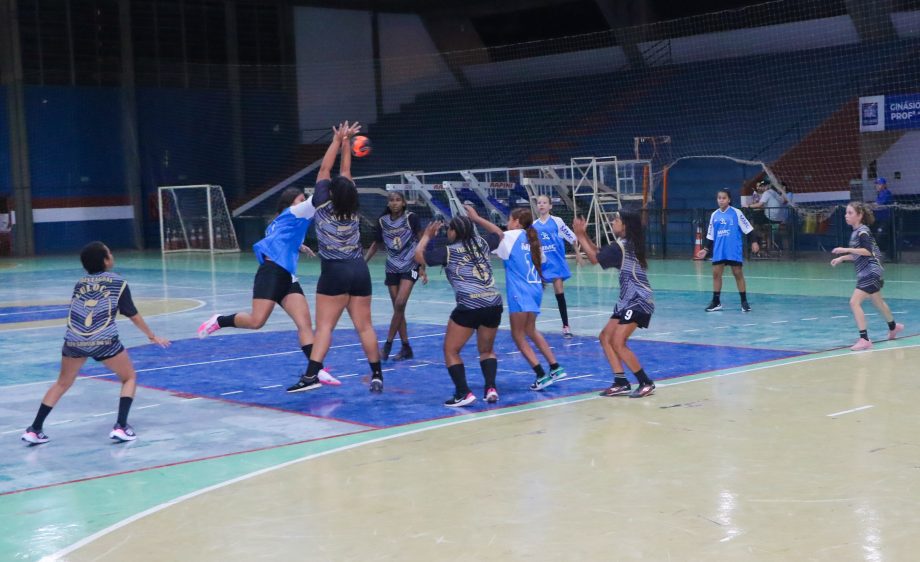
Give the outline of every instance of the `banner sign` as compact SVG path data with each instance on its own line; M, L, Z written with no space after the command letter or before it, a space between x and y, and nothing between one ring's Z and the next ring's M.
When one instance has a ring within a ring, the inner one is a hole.
M859 97L860 132L870 132L891 130L920 129L920 94L907 94L903 95L886 95Z

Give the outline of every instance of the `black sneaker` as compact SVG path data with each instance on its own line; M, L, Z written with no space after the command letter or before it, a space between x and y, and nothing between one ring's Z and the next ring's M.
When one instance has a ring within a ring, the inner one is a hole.
M399 361L406 360L414 358L413 350L409 344L403 344L399 352L393 358L394 361Z
M372 377L369 388L370 392L377 393L382 393L383 389L383 379L380 377Z
M312 390L319 388L322 386L318 376L308 377L304 374L295 385L287 388L287 393L293 393Z
M722 306L720 302L715 301L711 301L707 307L705 308L706 312L711 312L720 311L722 310Z
M741 304L741 311L746 313L751 311L752 310L748 302L744 300Z
M653 394L656 387L654 383L650 383L648 384L641 384L633 391L629 395L630 398L641 398Z
M599 393L600 396L609 397L617 396L626 395L630 394L631 390L631 385L627 384L623 385L614 384Z
M381 361L386 361L391 353L393 342L391 341L386 341L384 344L380 353L381 357L380 358Z
M475 395L471 391L464 397L457 397L455 396L448 400L444 402L444 405L451 408L466 406L476 401Z

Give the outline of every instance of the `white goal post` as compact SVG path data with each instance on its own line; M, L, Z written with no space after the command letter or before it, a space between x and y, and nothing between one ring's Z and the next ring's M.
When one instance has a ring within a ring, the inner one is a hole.
M186 252L239 252L239 244L221 185L199 185L162 186L158 187L158 210L160 225L161 249L163 253Z

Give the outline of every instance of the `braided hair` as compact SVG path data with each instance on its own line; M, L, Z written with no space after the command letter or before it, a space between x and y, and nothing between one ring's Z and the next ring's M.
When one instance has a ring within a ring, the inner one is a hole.
M531 211L526 208L518 208L511 212L511 218L516 219L525 231L528 239L532 261L537 271L538 275L542 278L542 249L538 234L533 227L533 216Z
M485 266L489 263L487 256L483 254L473 222L469 217L459 215L452 218L448 224L448 228L453 229L456 235L455 240L461 242L464 248L473 261L475 267L481 278L485 279L488 275L488 271Z

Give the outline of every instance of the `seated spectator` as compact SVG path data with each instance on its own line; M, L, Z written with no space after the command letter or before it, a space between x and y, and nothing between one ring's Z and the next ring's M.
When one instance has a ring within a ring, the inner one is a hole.
M764 241L768 250L774 225L781 225L787 221L787 201L784 195L766 179L760 182L757 187L760 196L758 201L750 205L750 209L761 210L752 214L753 223L758 227L758 239ZM778 240L772 240L773 244L780 245Z

